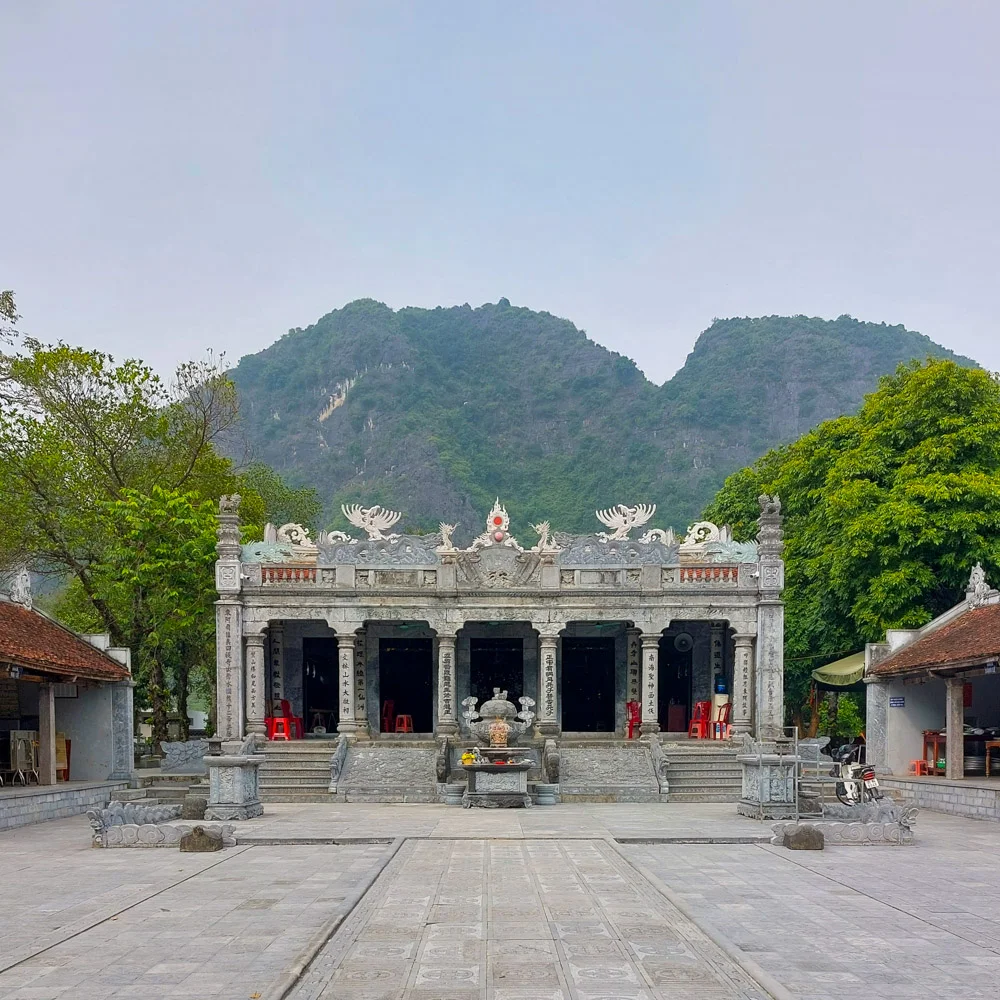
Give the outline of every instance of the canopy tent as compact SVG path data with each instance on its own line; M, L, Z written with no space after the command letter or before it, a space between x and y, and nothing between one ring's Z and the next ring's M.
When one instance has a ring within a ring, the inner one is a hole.
M825 687L842 689L851 687L861 682L864 674L865 664L865 653L864 650L849 655L812 671L812 677L816 683Z

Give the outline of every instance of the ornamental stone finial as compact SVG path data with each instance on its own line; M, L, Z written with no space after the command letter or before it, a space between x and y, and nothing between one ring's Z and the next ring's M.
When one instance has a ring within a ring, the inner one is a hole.
M971 572L967 592L967 600L970 608L982 607L987 604L996 592L992 590L987 580L986 575L981 563L977 562Z
M783 547L781 520L781 504L778 495L770 496L763 494L758 499L761 513L758 519L758 553L761 561L781 559Z
M12 577L8 590L10 601L31 610L32 606L32 599L30 575L26 566L22 564Z
M642 526L650 520L655 513L656 509L656 504L641 504L630 506L620 503L610 508L595 511L595 515L600 522L612 530L611 533L598 532L597 537L606 542L611 541L628 539L629 533L633 528Z
M240 526L238 514L238 510L241 498L239 494L220 496L217 532L217 543L216 548L219 558L231 560L239 558L241 550Z
M219 514L237 514L241 499L239 494L225 495L220 497L219 504Z

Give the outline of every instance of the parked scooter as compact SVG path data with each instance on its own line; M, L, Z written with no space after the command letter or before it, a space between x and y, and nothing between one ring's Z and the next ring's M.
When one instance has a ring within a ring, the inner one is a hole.
M861 763L859 759L861 746L856 745L849 745L839 748L833 755L835 762L829 775L839 778L835 789L837 797L842 803L851 806L870 801L877 801L883 798L883 793L879 786L873 766Z

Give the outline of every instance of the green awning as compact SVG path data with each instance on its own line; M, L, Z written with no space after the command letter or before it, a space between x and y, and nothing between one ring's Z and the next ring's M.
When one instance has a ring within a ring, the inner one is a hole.
M862 680L865 667L865 651L858 652L842 658L812 671L812 677L816 682L829 687L843 688L853 686Z

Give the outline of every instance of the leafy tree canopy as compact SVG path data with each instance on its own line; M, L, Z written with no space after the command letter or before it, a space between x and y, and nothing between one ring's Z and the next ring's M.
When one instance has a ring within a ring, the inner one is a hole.
M910 628L922 625L957 602L977 560L997 578L1000 567L1000 384L996 375L947 360L932 360L901 365L893 375L884 377L857 414L825 422L790 445L770 452L751 466L729 477L704 515L712 521L731 523L738 538L752 537L760 492L778 493L782 500L786 542L786 689L790 707L795 715L805 699L812 668L882 637L887 628Z

